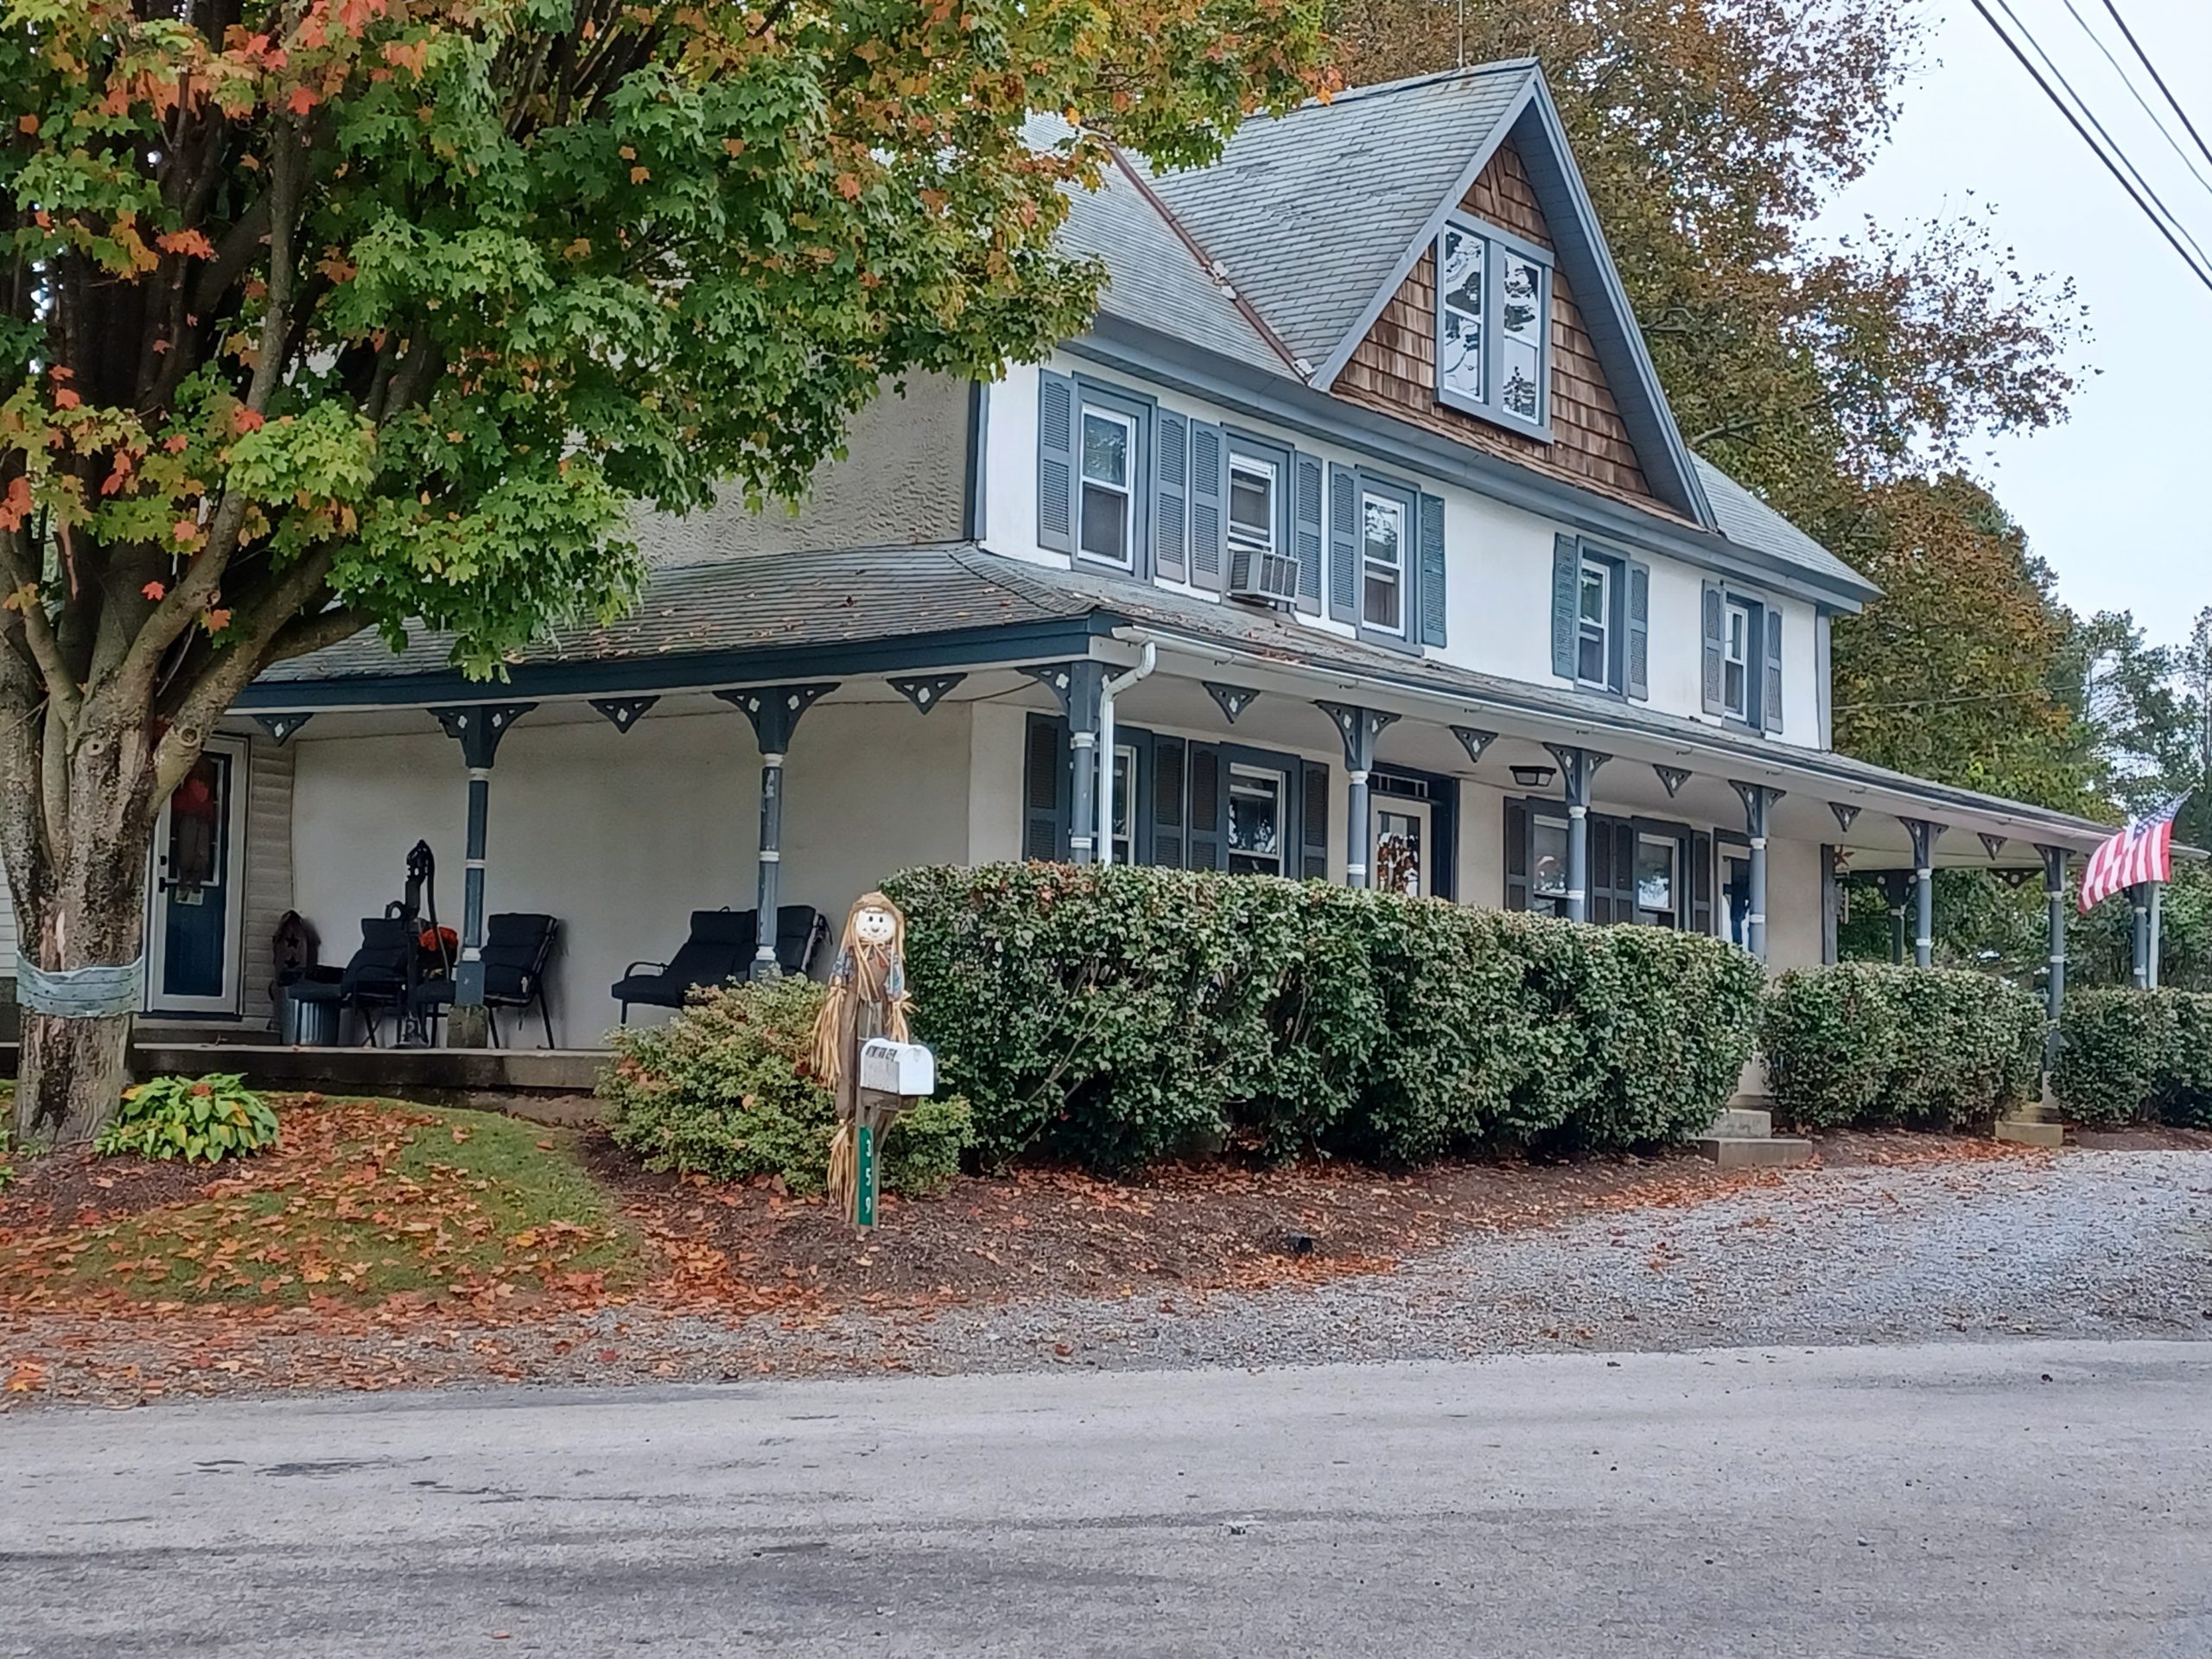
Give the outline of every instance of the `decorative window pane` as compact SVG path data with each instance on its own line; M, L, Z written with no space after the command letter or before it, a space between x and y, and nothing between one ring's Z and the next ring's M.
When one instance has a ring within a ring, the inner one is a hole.
M1363 587L1362 616L1366 626L1395 633L1403 633L1402 537L1404 510L1402 502L1372 494L1363 496Z
M1567 887L1568 832L1566 822L1550 817L1532 817L1530 834L1530 910L1562 915Z
M1086 408L1082 416L1080 470L1082 480L1077 544L1084 556L1125 566L1131 564L1132 496L1129 486L1135 423L1126 416Z
M1663 836L1640 836L1636 849L1634 875L1636 902L1640 919L1656 925L1672 926L1676 924L1675 902L1678 846L1675 841Z
M1228 534L1230 543L1263 553L1274 550L1276 470L1272 463L1243 456L1232 457L1230 471Z
M1440 372L1443 386L1478 403L1486 397L1482 327L1486 243L1480 238L1448 226L1443 237L1440 264L1440 292L1442 318Z
M1755 632L1755 621L1750 606L1732 601L1727 606L1723 660L1723 704L1728 714L1742 720L1749 718L1750 668L1751 641Z
M1232 766L1229 798L1229 870L1235 874L1281 874L1282 871L1281 828L1283 779L1280 773Z

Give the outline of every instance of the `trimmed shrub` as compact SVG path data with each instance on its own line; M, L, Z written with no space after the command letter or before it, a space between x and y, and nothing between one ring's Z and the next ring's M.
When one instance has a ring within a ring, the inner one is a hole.
M2212 994L2174 990L2094 989L2069 995L2061 1020L2059 1053L2053 1071L2053 1089L2070 1116L2088 1124L2121 1123L2148 1116L2177 1127L2212 1128Z
M99 1155L133 1154L147 1158L214 1163L226 1157L247 1156L276 1146L279 1136L277 1116L259 1094L245 1087L241 1074L215 1074L195 1080L179 1077L161 1077L124 1089L118 1111L96 1140L94 1149Z
M1847 963L1784 972L1767 990L1760 1020L1760 1042L1777 1116L1795 1127L1811 1128L1857 1125L1948 1128L1995 1116L2008 1104L2031 1097L2039 1087L2044 1022L2043 1006L2031 993L1973 971Z
M912 869L887 885L908 913L908 980L942 1071L972 1103L980 1152L995 1165L1030 1152L1113 1171L1238 1140L1278 1158L1311 1148L1402 1163L1494 1142L1606 1149L1665 1144L1700 1133L1732 1090L1751 1045L1759 970L1747 956L1722 942L1658 929L1592 927L1325 884L1135 868L1023 865Z
M613 1035L616 1058L601 1075L597 1093L610 1104L606 1124L613 1139L652 1170L702 1174L718 1180L779 1176L791 1192L808 1196L823 1191L829 1146L836 1122L834 1096L805 1070L812 1027L824 989L804 979L708 990L658 1028L626 1027ZM902 1115L885 1136L879 1167L882 1190L911 1195L938 1191L955 1176L971 1132L968 1105L958 1098L937 1098Z

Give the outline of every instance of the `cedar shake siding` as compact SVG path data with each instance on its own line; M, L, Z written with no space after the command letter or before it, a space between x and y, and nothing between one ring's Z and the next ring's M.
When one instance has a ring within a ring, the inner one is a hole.
M1441 404L1437 397L1435 252L1433 245L1421 257L1338 377L1333 391L1348 401L1415 423L1438 433L1661 513L1680 517L1650 491L1564 274L1554 270L1552 315L1551 442L1546 443ZM1522 163L1511 144L1502 145L1461 201L1462 209L1549 251L1554 245Z

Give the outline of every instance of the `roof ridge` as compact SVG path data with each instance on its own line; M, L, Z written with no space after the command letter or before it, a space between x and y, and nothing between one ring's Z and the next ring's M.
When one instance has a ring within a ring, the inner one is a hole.
M1389 80L1346 87L1326 97L1308 99L1283 113L1287 115L1307 110L1324 109L1460 79L1471 79L1517 71L1540 70L1541 60L1532 55L1458 66ZM1262 116L1251 119L1262 121L1283 118Z

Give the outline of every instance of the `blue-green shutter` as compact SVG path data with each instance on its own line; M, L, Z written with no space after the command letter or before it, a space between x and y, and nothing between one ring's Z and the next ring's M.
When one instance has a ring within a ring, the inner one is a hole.
M1647 563L1630 560L1626 566L1626 654L1625 695L1631 699L1647 700L1649 696L1649 657L1650 568Z
M1357 621L1360 579L1360 491L1357 469L1332 465L1329 470L1330 493L1328 608L1331 618L1352 624Z
M1325 764L1309 762L1303 764L1300 787L1300 873L1306 880L1329 880L1328 825L1330 808L1331 770Z
M1063 862L1069 857L1069 815L1071 788L1071 762L1067 726L1064 720L1032 714L1028 720L1025 757L1022 857L1030 861Z
M1712 715L1726 715L1724 677L1726 611L1723 590L1718 583L1704 582L1701 594L1701 699L1703 712Z
M1552 592L1553 607L1551 629L1553 673L1571 681L1577 679L1577 648L1580 632L1578 607L1580 566L1580 545L1575 537L1563 534L1555 535Z
M1526 912L1529 907L1529 816L1523 803L1510 798L1504 803L1504 906L1507 910Z
M1179 581L1185 579L1187 524L1186 503L1188 450L1185 417L1164 409L1159 412L1156 425L1154 528L1154 572L1160 577Z
M1445 504L1441 499L1425 494L1419 497L1419 636L1422 645L1441 647L1446 644L1446 566L1445 530Z
M1713 840L1710 834L1695 830L1689 838L1689 858L1688 888L1692 901L1689 912L1690 931L1710 937L1713 931Z
M1779 734L1783 728L1783 620L1779 607L1770 605L1764 609L1765 640L1764 688L1761 713L1764 730Z
M1069 377L1045 371L1040 372L1037 537L1039 547L1072 554L1075 546L1076 429L1077 415L1075 382Z
M1156 734L1153 739L1150 772L1151 861L1162 868L1180 868L1185 865L1187 833L1185 744L1181 739Z
M1300 563L1296 608L1311 614L1320 613L1324 559L1323 516L1324 466L1319 457L1298 453L1293 462L1293 547Z
M1224 435L1218 426L1193 420L1188 423L1190 448L1189 495L1190 530L1190 582L1202 589L1218 593L1223 588L1228 454Z
M1227 868L1226 800L1227 769L1218 747L1191 741L1185 746L1188 753L1186 810L1187 833L1185 865L1194 870L1222 870Z

